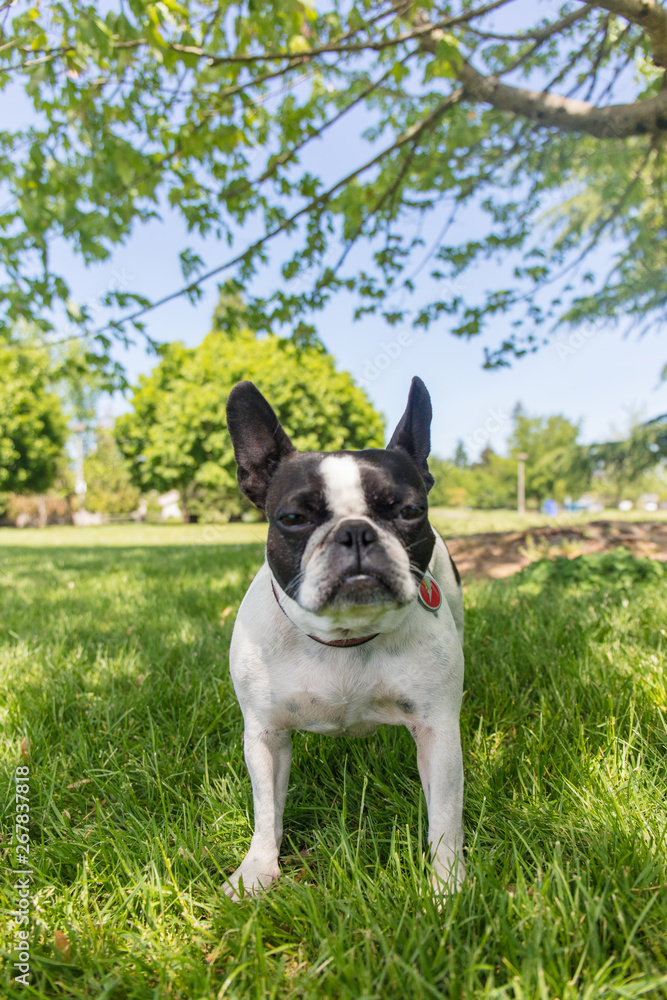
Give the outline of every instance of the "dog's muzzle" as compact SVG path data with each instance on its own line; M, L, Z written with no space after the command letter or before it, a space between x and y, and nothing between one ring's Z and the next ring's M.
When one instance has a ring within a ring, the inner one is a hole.
M358 605L393 602L400 600L395 581L395 571L380 540L379 534L373 523L365 519L347 519L338 525L329 541L328 572L331 585L324 605Z

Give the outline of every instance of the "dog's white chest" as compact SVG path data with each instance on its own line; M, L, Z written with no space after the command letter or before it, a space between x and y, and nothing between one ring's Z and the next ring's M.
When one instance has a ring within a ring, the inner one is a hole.
M369 685L360 682L356 686L335 683L325 685L311 684L303 688L291 687L283 692L271 692L275 701L270 710L270 722L278 729L299 729L334 736L366 736L382 724L400 725L409 724L412 705L408 700L390 692L381 683Z
M395 637L379 635L361 646L344 649L320 644L296 628L281 609L272 592L269 571L265 563L247 594L237 618L230 656L231 673L244 716L253 718L261 729L286 730L299 729L334 736L366 736L382 724L412 726L428 721L440 706L457 713L460 705L463 661L460 637L448 606L445 602L437 616L414 604ZM448 563L437 567L441 586Z

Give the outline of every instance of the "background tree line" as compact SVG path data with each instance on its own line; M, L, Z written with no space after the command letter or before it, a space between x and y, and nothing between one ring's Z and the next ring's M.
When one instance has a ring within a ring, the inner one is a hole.
M25 351L0 354L0 429L0 514L7 510L10 494L22 495L52 491L64 497L74 492L72 460L65 447L73 427L83 437L88 450L83 472L88 487L84 502L88 511L126 514L136 509L141 494L177 490L185 519L229 520L252 508L239 496L232 446L226 429L225 404L232 386L246 377L256 381L269 398L297 448L304 450L333 450L384 445L384 421L348 373L337 369L331 355L318 343L305 348L276 335L258 336L247 329L221 330L215 315L214 328L195 350L176 342L159 348L160 360L149 376L141 376L129 395L132 410L116 419L114 427L91 433L103 382L89 373L73 372L71 361L65 366L43 349L26 345Z
M580 426L561 415L542 417L529 416L518 403L512 414L512 428L507 447L507 455L499 455L490 446L485 447L477 461L470 461L462 441L451 460L432 459L436 483L431 496L431 504L446 506L467 506L483 509L515 507L517 499L517 455L526 453L526 499L528 506L539 507L549 497L561 504L568 497L574 500L589 492L606 504L615 506L621 499L638 500L642 494L654 493L667 500L667 480L665 462L667 455L667 415L645 424L635 420L627 437L603 444L583 445L579 440Z
M183 516L213 521L237 518L251 509L238 494L231 442L226 431L225 402L233 384L249 377L267 394L299 450L357 449L384 445L384 421L348 373L337 370L332 357L320 344L302 346L274 335L260 336L245 328L223 329L221 309L214 316L214 328L196 349L177 343L161 346L159 362L149 376L142 376L129 395L131 410L116 419L114 427L92 431L103 382L88 370L74 347L66 357L55 357L44 348L27 344L24 352L0 353L0 506L7 508L9 494L36 494L52 490L64 497L73 493L72 459L65 447L73 425L88 439L84 473L88 488L84 502L88 511L123 514L136 510L141 494L178 490ZM537 506L550 496L561 503L566 496L576 498L589 489L613 504L622 498L636 499L642 492L667 493L663 472L667 453L667 416L634 427L624 440L588 445L580 443L580 425L561 415L531 416L517 403L505 456L486 446L477 460L471 461L461 441L452 459L431 458L436 484L430 497L433 506L515 507L517 454L527 453L526 494L529 505Z

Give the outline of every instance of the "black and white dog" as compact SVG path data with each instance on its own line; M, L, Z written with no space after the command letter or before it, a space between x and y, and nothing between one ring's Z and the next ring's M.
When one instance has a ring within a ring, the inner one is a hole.
M463 678L463 610L459 577L445 545L427 520L427 493L434 482L426 463L430 448L431 402L425 385L416 377L412 382L407 407L386 450L297 453L269 404L250 381L237 384L229 396L226 413L242 492L269 517L266 559L241 604L232 639L229 666L245 722L244 750L253 790L255 827L249 851L224 890L234 900L278 879L283 816L291 763L290 729L298 729L333 735L366 736L382 724L407 725L416 742L418 767L427 803L434 884L441 892L456 888L464 876L462 816L463 773L459 726Z

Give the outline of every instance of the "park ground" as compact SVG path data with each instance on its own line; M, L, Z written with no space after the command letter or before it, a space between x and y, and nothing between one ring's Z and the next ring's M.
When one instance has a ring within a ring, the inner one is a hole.
M595 515L608 527L591 528L582 514L564 524L506 513L465 518L440 510L433 520L455 543L462 564L467 546L503 544L498 531L521 536L522 561L506 579L488 579L475 563L466 575L466 689L461 723L466 777L467 880L460 894L439 903L429 893L425 853L425 809L408 731L386 727L367 740L334 740L295 733L281 882L263 896L233 905L219 889L250 843L252 810L242 748L242 721L228 675L228 647L237 607L263 556L263 525L154 525L0 532L0 627L3 911L14 912L18 898L11 833L16 812L16 767L29 768L30 853L30 986L12 983L15 940L10 919L0 930L5 995L123 1000L229 998L501 998L529 1000L667 997L667 874L665 862L667 759L667 565L627 546L608 545L612 523L641 526L641 516ZM546 528L581 529L582 558L573 539L543 534ZM659 538L665 515L650 515Z

